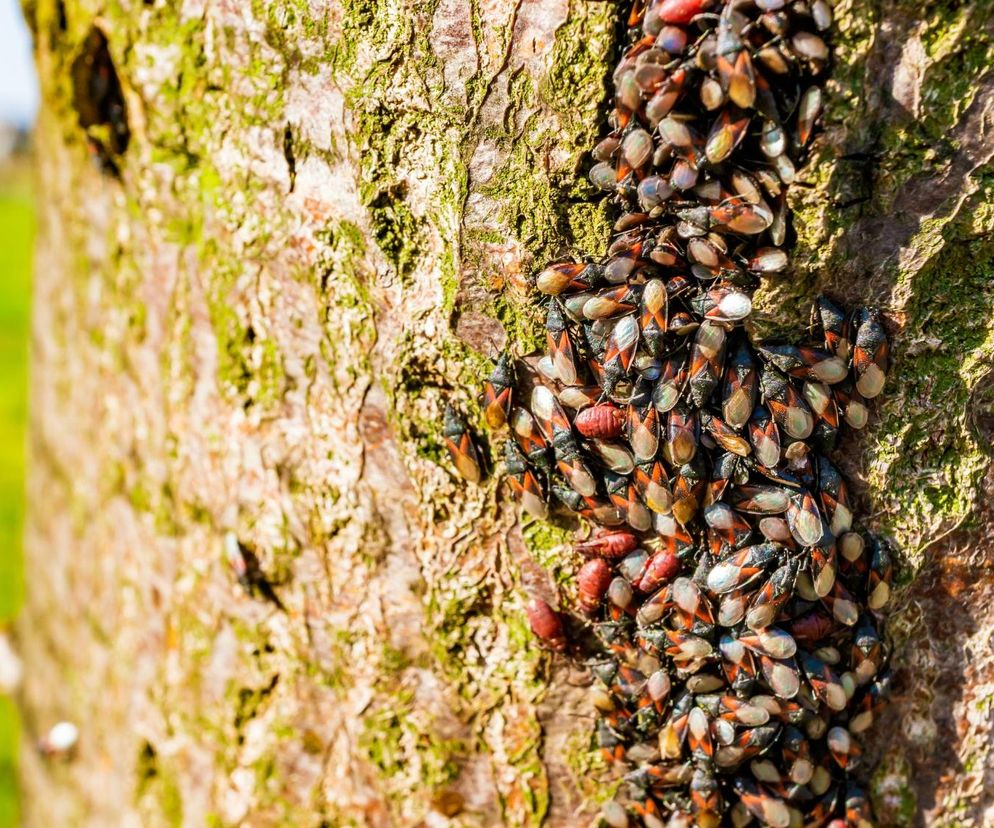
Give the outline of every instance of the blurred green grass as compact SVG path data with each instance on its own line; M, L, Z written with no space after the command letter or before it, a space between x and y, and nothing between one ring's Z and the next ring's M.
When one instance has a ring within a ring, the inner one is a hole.
M26 158L0 164L0 629L8 627L20 605L23 583L21 555L21 535L24 500L24 455L27 408L27 352L29 321L31 258L35 224L29 163ZM17 785L16 764L19 736L18 715L10 699L0 696L0 827L17 825Z

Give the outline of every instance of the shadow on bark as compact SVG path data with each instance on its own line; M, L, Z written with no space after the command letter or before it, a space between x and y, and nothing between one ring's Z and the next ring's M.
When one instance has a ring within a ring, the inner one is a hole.
M980 537L986 542L978 547L975 533L964 533L949 542L949 551L932 559L905 596L902 612L914 618L914 627L907 641L895 653L894 700L877 733L883 738L879 748L903 754L911 764L911 783L917 799L914 826L933 824L930 814L943 805L949 783L968 771L956 749L964 740L964 723L955 711L972 701L970 690L978 681L978 667L966 642L980 629L974 619L981 616L994 598L994 576L980 549L994 541L990 523ZM984 825L983 814L994 802L994 789L987 785L985 793L962 804L955 814L960 825ZM925 701L934 732L924 746L913 726L909 728L908 708Z
M994 235L943 237L932 249L915 249L916 237L932 222L952 222L969 204L978 177L991 172L994 155L994 72L987 71L977 82L974 99L954 127L931 144L934 155L925 172L912 176L894 189L880 172L885 134L891 127L914 128L918 114L903 101L917 98L922 89L908 89L909 79L898 75L905 44L921 26L923 10L907 11L902 4L885 3L872 12L878 21L872 46L852 72L863 79L865 98L838 141L840 154L826 191L848 225L833 241L828 272L819 276L819 287L849 305L876 302L886 311L895 309L896 287L912 301L887 317L897 379L902 377L902 361L910 361L930 319L929 304L950 299L943 289L959 274L947 274L951 245L994 241ZM956 824L984 825L984 811L994 805L994 770L983 771L985 786L968 799L956 798L957 779L970 770L962 763L966 726L956 711L969 704L989 665L979 661L967 642L981 630L976 620L988 616L994 596L994 573L984 551L994 549L994 511L984 506L977 529L960 530L931 547L917 565L905 559L904 580L914 579L892 605L889 625L894 677L892 701L867 741L863 773L869 775L883 756L902 757L910 764L909 786L917 803L913 816L904 809L898 824L930 825L954 799ZM994 436L994 371L970 388L965 377L951 377L951 392L908 401L919 408L938 408L968 399L966 418L976 438L989 454ZM860 472L872 434L850 438L838 463L855 488L861 515L871 514ZM974 6L943 60L954 61L969 36L994 37L991 18L984 8ZM952 342L961 354L983 347L985 325L952 331L936 323L929 335ZM979 321L994 315L994 291L978 291L971 314ZM894 824L895 814L879 814L883 825ZM994 490L994 476L988 474L983 489ZM929 64L928 73L938 70L944 61ZM935 525L937 535L947 528Z

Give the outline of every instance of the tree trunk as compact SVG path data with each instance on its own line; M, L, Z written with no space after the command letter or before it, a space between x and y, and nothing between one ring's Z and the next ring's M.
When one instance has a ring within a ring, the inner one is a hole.
M525 586L552 594L570 575L559 528L520 524L494 478L477 488L454 477L441 440L441 409L451 397L472 408L486 358L506 341L523 354L536 344L536 313L519 284L549 257L602 252L610 235L609 209L584 180L585 154L605 123L605 93L624 4L587 0L259 0L255 2L27 0L45 101L37 132L42 224L36 259L26 605L18 632L28 669L22 702L28 744L59 718L80 725L80 744L70 761L46 760L28 746L22 760L26 825L571 825L585 822L612 788L612 774L587 750L592 716L567 662L538 651L522 615ZM994 436L994 84L991 4L841 3L826 130L793 195L798 242L793 274L762 289L759 331L799 327L813 294L827 289L848 302L878 301L889 314L896 362L870 427L841 454L871 528L893 538L902 551L902 591L890 627L898 689L887 722L869 744L882 759L872 785L883 824L984 825L993 820L994 598L991 444ZM242 542L251 567L239 583L223 552L226 532Z

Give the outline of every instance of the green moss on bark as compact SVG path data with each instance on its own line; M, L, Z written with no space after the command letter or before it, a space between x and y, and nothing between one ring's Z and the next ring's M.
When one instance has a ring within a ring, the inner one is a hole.
M167 825L177 828L183 824L183 809L182 796L176 779L175 772L163 758L158 755L150 743L144 742L136 762L136 773L137 781L135 797L137 810L145 814L148 824Z
M878 303L892 320L894 363L885 393L875 404L867 439L862 441L871 507L880 528L896 539L913 570L922 564L921 547L968 520L977 508L982 474L990 460L969 427L971 400L994 354L990 313L994 222L988 205L992 194L989 171L972 174L951 194L965 203L931 201L920 183L954 173L953 163L962 164L962 137L956 133L984 80L994 49L994 42L977 26L981 12L973 7L937 5L887 13L892 30L907 29L907 42L886 40L880 30L881 10L871 6L854 13L840 6L838 50L826 113L828 131L846 136L842 147L823 140L800 176L814 188L791 191L798 237L792 276L770 282L759 292L754 330L761 337L795 334L805 326L810 297L823 290L850 301ZM856 227L872 228L875 220L895 241L885 257L853 266L853 251L847 237ZM902 101L888 100L884 90L895 84L907 98ZM910 224L909 211L924 214L917 226ZM914 113L902 108L909 101L918 108Z

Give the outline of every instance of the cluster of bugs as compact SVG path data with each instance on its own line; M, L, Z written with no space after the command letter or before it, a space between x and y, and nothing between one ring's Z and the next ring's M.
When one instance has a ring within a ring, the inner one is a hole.
M888 343L879 312L865 307L849 314L825 296L816 301L808 343L752 342L743 327L760 279L786 270L789 218L786 195L819 118L832 12L825 0L660 0L636 3L629 19L629 44L615 71L611 133L593 149L592 183L611 193L621 213L608 252L602 260L553 262L536 276L535 289L547 307L547 353L528 362L501 355L483 391L484 414L490 431L508 430L503 458L508 484L529 514L543 520L558 511L582 517L589 530L573 545L579 561L569 615L536 596L527 605L532 631L552 651L583 655L591 667L597 750L624 767L624 783L599 818L610 827L678 825L862 826L872 824L868 801L852 773L861 760L860 738L878 714L889 686L880 623L890 593L893 563L887 545L857 527L846 482L830 459L842 429L866 426L869 400L882 393L888 365ZM466 423L450 408L443 426L448 448L461 475L474 482L482 477L480 458Z

